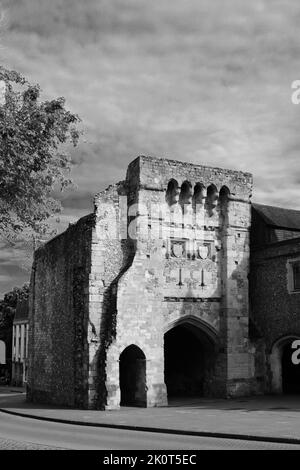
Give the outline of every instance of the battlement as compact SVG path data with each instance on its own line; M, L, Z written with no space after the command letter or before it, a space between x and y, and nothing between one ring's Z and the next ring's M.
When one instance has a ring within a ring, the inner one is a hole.
M147 156L139 156L129 164L127 172L126 180L128 187L132 190L140 187L160 191L166 191L171 180L175 181L180 189L184 183L188 183L192 188L201 185L206 189L213 184L218 193L224 186L228 188L230 194L243 199L249 199L252 194L253 177L250 173L226 169L217 168L174 160Z

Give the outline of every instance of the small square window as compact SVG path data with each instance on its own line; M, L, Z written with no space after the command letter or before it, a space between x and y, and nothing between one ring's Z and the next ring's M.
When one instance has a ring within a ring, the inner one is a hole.
M300 262L298 262L293 264L293 286L295 291L298 290L300 291Z

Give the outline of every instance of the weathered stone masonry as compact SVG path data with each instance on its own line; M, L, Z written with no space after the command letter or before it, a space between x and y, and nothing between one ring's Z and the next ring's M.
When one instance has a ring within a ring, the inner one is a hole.
M249 313L248 290L249 257L250 201L252 190L252 176L248 173L227 170L150 157L139 157L129 165L125 180L96 195L94 213L84 218L36 252L31 279L30 352L28 399L36 401L45 401L86 408L118 408L122 400L130 402L119 380L130 386L130 376L136 379L135 401L148 406L159 406L167 403L168 393L166 384L165 359L168 331L192 331L202 348L204 357L197 380L201 381L202 393L209 396L237 396L258 392L258 387L255 373L255 355L249 339Z
M82 218L75 226L70 227L66 232L58 236L36 251L32 270L31 285L29 327L29 377L28 398L35 401L50 402L80 407L87 406L88 378L88 351L87 334L90 327L89 322L89 281L91 242L91 237L94 215Z

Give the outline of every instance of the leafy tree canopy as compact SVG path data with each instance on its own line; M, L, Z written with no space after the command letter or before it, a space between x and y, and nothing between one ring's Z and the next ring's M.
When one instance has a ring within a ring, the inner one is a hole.
M48 230L47 219L61 211L61 204L53 195L53 191L58 189L62 190L71 184L71 180L66 176L71 167L71 160L67 150L67 144L77 145L80 133L77 126L80 120L78 116L65 109L65 101L62 97L49 101L40 101L40 87L29 83L22 75L17 72L0 67L0 233L8 239L26 231L42 235Z

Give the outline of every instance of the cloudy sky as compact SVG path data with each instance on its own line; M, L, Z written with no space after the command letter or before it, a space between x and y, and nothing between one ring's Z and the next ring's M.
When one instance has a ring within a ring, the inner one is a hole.
M300 107L291 103L291 83L300 77L300 2L292 0L85 0L0 0L5 14L5 24L2 28L0 54L2 63L25 74L30 80L41 85L45 98L65 96L70 109L81 116L86 138L73 153L74 164L73 177L79 189L63 196L63 210L61 227L91 210L92 195L110 183L124 178L127 164L139 154L151 155L253 172L255 185L253 201L300 209L299 185ZM20 247L8 247L0 242L0 294L28 279L29 273L26 256Z

